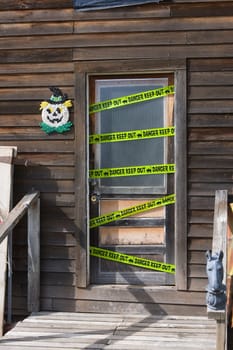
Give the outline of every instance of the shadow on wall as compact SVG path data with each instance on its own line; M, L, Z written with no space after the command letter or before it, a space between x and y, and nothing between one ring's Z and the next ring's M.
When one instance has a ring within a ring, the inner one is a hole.
M54 311L75 311L76 260L75 256L76 252L76 228L74 224L74 171L72 166L47 166L30 164L29 166L19 165L15 165L14 180L14 206L28 192L33 189L40 191L41 205L41 310ZM26 299L27 291L27 217L26 214L16 227L13 236L13 318L25 317L27 313Z

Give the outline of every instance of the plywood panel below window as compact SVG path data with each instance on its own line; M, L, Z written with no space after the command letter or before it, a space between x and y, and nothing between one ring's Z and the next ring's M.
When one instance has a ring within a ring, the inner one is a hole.
M100 245L149 245L154 244L156 245L163 244L165 239L165 233L163 227L151 228L144 228L132 227L128 228L122 227L102 227L99 232L100 240Z
M128 208L134 206L142 204L146 202L145 200L102 200L100 204L100 211L101 211L100 215L103 215L111 212L120 210ZM162 208L157 208L141 213L131 216L137 217L158 218L165 218L165 212L164 207L160 207Z

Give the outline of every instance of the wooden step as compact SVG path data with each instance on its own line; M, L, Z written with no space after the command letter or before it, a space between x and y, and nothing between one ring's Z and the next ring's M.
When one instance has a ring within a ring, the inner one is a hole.
M23 349L27 350L31 349L36 350L59 350L63 349L76 350L80 349L141 350L163 349L176 350L215 350L216 334L216 327L215 322L204 317L172 316L161 316L107 314L83 313L41 312L30 316L24 320L17 323L15 327L7 333L0 340L0 350L19 350Z

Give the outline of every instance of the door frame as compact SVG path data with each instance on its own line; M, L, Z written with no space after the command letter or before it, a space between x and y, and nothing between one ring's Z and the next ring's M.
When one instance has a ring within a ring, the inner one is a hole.
M174 122L176 133L174 143L176 169L175 180L175 189L176 199L174 227L175 225L175 261L176 269L175 284L177 290L187 290L187 136L186 105L187 101L186 74L186 60L166 60L160 61L152 59L138 59L136 60L87 61L84 61L75 64L75 99L74 103L75 113L75 139L74 143L75 155L75 222L77 230L77 249L76 262L77 288L87 288L90 283L89 228L89 195L88 172L89 147L87 138L88 132L88 108L89 104L88 93L88 79L90 75L115 75L129 74L162 73L170 73L174 74L175 91L174 100Z
M159 209L164 212L157 217L151 217L151 211L147 211L138 218L130 217L111 222L106 226L96 227L90 230L90 239L91 245L130 255L139 256L147 259L163 261L169 264L174 264L174 205L169 205ZM157 183L158 177L153 176L117 178L115 183L106 183L105 179L97 178L90 180L91 191L90 199L94 193L95 201L90 200L90 216L95 217L118 209L110 206L117 202L125 208L137 204L137 201L144 202L174 193L174 174L161 174L162 181ZM131 106L116 111L117 119L108 116L108 112L89 114L89 133L94 134L124 130L145 129L155 127L173 127L174 105L174 97L172 93L168 98L156 99L144 104ZM142 148L142 142L111 143L90 145L89 158L90 169L96 169L117 166L123 159L125 146L136 158L132 164L132 158L127 160L122 166L168 163L174 163L174 137L143 140L150 145L151 155L147 160L147 152L144 148L140 158L139 153ZM144 74L105 75L91 75L88 79L90 104L113 98L112 93L115 88L121 90L119 96L123 96L153 89L157 86L163 87L174 85L174 75L169 73ZM91 256L90 261L90 285L100 284L161 286L174 285L175 275L169 273L137 268L128 265L111 262ZM126 230L121 234L125 237L133 232L130 243L110 242L100 243L99 239L103 236L103 230L107 230L104 235L110 238L115 230ZM163 228L163 242L134 243L134 239L138 236L137 230L144 233L153 230L153 241L159 236L155 233ZM108 150L112 147L121 148L119 156L115 154L111 162L111 152L106 154L104 164L100 164L102 147ZM107 95L100 97L100 89L104 87ZM109 117L111 121L107 128L102 129L101 124L109 123ZM108 203L107 208L102 212L104 203ZM117 125L112 129L112 124L117 120ZM146 109L145 114L137 109ZM161 109L155 112L159 105ZM122 186L123 180L127 181ZM147 182L152 179L153 183ZM124 124L127 118L127 125ZM110 111L110 115L115 112ZM151 119L153 115L153 125Z

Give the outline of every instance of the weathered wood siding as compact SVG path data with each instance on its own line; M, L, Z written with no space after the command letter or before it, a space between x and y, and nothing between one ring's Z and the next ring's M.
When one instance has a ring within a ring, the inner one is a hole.
M152 292L145 294L149 312L178 312L198 314L205 312L205 251L211 247L211 242L213 223L214 193L216 189L226 189L232 194L233 104L232 100L233 58L233 1L204 1L200 4L193 1L167 1L158 5L149 5L103 11L77 13L72 9L72 0L40 0L36 1L0 0L0 145L17 145L20 164L15 166L15 202L33 187L41 192L42 229L41 238L41 265L42 289L41 306L43 310L75 311L79 309L100 311L111 306L113 311L123 311L128 304L133 310L138 299L136 294L113 292L116 303L112 306L112 291L98 289L87 293L76 290L76 244L74 219L75 213L75 167L75 142L74 131L60 135L46 135L38 126L40 119L39 103L50 96L49 86L58 85L71 99L75 99L74 64L81 61L102 60L133 59L174 59L187 59L188 95L188 238L188 292ZM14 238L14 314L26 313L26 241L23 221L21 226L16 230ZM76 117L72 111L71 121ZM97 306L95 300L102 300ZM94 300L91 304L89 298Z
M190 286L191 290L200 288L204 283L205 271L202 265L204 256L203 252L207 246L211 247L212 227L213 222L214 190L219 189L228 190L229 194L232 194L232 178L233 158L232 154L233 138L233 108L231 87L233 72L233 59L217 58L215 59L190 59L188 64L189 74L189 107L188 114L189 136L189 148L188 152L189 156L189 225L190 223L189 234L190 276Z
M71 1L42 1L33 2L29 1L0 1L0 8L0 135L1 145L18 145L18 159L22 164L15 164L14 199L15 203L29 190L33 187L41 192L41 309L62 309L73 310L72 303L75 298L75 256L76 240L74 236L75 229L73 224L74 210L74 128L70 133L49 136L40 130L39 124L41 120L39 108L40 102L52 96L48 86L59 86L72 100L74 96L74 87L72 53L73 10ZM25 313L27 288L26 281L26 269L27 259L25 219L14 233L14 274L13 305L15 314ZM70 117L73 121L73 111Z

